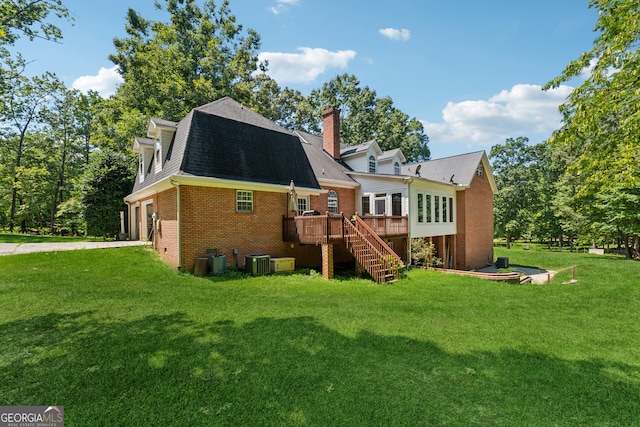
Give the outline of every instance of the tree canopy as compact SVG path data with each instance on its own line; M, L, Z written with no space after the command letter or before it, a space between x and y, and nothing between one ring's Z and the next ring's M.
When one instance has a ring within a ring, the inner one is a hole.
M287 88L281 89L276 82L265 75L258 76L258 84L255 92L254 103L256 110L285 127L291 129L298 129L317 134L322 130L322 112L330 107L337 107L341 112L340 130L342 142L352 145L360 144L374 139L383 150L401 148L408 161L422 161L430 158L430 151L428 147L428 138L420 121L410 117L393 105L391 97L378 97L376 92L367 86L362 87L357 76L344 73L324 83L321 88L312 90L309 96L305 97L299 92Z
M566 173L572 175L577 183L575 197L591 224L601 222L603 217L622 237L640 236L640 222L635 213L629 211L628 206L636 200L640 187L640 112L638 106L638 93L640 86L640 9L636 0L591 0L588 6L597 9L599 15L595 29L598 34L592 49L582 54L578 59L571 62L559 76L547 84L545 88L555 87L575 77L587 75L582 84L573 91L566 103L561 106L563 117L563 127L555 133L550 142L556 151L571 151L576 154L575 161L568 165Z
M373 89L361 85L355 75L338 75L304 97L298 90L280 86L266 74L268 64L259 62L260 36L252 29L245 30L230 11L229 0L159 0L154 4L169 17L166 21L148 20L132 8L128 10L124 24L127 35L114 39L114 52L110 57L125 80L111 98L103 99L95 92L84 94L67 89L53 73L27 78L24 72L29 63L19 54L12 54L8 48L22 37L37 40L58 41L63 35L53 19L71 19L62 0L0 0L0 210L0 226L13 229L17 223L23 231L34 229L77 233L87 230L94 234L114 235L119 221L117 211L123 209L122 198L130 189L135 162L130 148L133 137L144 135L150 117L179 121L193 108L226 96L230 96L285 127L320 134L322 130L322 111L330 106L340 107L342 140L347 143L358 144L375 139L384 150L400 147L410 161L429 159L428 139L420 122L399 110L390 97L379 97Z
M249 105L252 91L252 75L258 68L257 51L260 45L260 36L250 29L245 32L230 10L229 1L225 0L217 8L213 0L207 0L201 8L196 0L167 0L163 5L156 1L156 8L168 12L169 22L147 20L132 8L128 10L126 21L127 37L114 39L115 53L109 57L118 67L124 81L111 101L109 122L115 120L116 131L104 136L120 139L121 143L128 144L133 137L142 133L150 116L178 121L193 108L224 96L229 96Z
M62 36L61 29L48 20L52 12L58 18L71 19L67 8L62 4L62 0L1 0L0 5L0 59L3 63L0 67L0 84L5 85L12 79L21 74L26 66L26 61L19 53L12 56L8 48L16 42L20 37L25 36L32 41L37 38L53 41L59 40Z

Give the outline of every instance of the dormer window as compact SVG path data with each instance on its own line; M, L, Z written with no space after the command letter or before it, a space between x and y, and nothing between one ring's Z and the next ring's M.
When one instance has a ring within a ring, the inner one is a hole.
M162 145L160 141L156 141L155 144L155 151L154 155L155 161L155 171L156 173L161 172L162 168Z
M369 158L368 163L368 167L369 173L376 173L376 160L375 156L371 155Z
M144 152L140 152L139 157L139 163L138 172L139 180L141 183L144 182L144 177L145 173L144 166Z
M397 162L395 162L394 165L394 174L396 175L400 175L400 164Z

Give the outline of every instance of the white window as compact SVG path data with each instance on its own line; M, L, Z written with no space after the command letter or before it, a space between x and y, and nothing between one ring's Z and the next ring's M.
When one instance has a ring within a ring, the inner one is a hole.
M479 177L483 177L484 173L483 167L484 166L480 165L477 167L476 174Z
M155 151L154 155L155 161L155 172L157 173L161 171L162 169L162 145L160 141L156 141L155 146Z
M145 172L144 167L144 154L141 152L139 155L139 167L138 172L139 180L141 183L144 182L144 176Z
M364 215L369 215L371 211L370 204L370 196L363 196L361 199L361 214Z
M386 205L387 197L386 193L377 193L376 195L375 193L374 203L375 215L385 215L386 213Z
M394 165L394 174L396 175L400 175L400 164L397 162L395 162Z
M333 190L330 190L328 194L328 209L329 213L333 214L337 214L338 212L338 197L337 193Z
M448 218L447 211L447 198L443 196L442 199L442 222L445 223L446 223Z
M375 173L376 171L376 159L372 154L369 158L368 163L368 169L369 173Z
M309 200L308 196L302 196L297 198L297 206L298 208L297 215L300 216L306 211L309 210Z
M236 210L239 212L253 212L253 191L237 190L236 193Z

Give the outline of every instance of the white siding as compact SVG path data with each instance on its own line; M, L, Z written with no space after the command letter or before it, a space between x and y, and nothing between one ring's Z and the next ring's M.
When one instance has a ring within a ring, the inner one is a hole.
M379 161L378 166L378 173L393 175L395 174L394 165L396 163L398 163L402 167L402 163L397 155L395 155L392 159L385 161L381 163Z
M164 164L164 160L165 162L169 147L173 138L175 131L162 129L160 133L160 141L162 145L162 157L163 155L162 161Z
M455 187L419 180L414 180L410 185L409 198L410 196L410 209L409 224L411 237L415 238L456 234L456 191ZM446 222L442 222L442 203L440 200L440 214L438 223L435 220L435 204L434 199L436 196L440 198L446 197L447 203L447 213ZM422 223L418 221L418 194L423 194L423 207L425 210ZM426 207L426 195L431 195L431 222L427 222ZM453 222L449 222L450 216L448 211L453 208L452 214ZM451 198L453 206L449 206Z
M373 146L368 149L366 153L362 153L344 158L343 161L349 165L354 171L359 172L369 172L369 157L373 155L376 159L376 164L378 154Z
M363 196L370 196L371 204L370 212L375 213L374 207L375 205L374 199L376 194L385 194L386 206L386 215L392 215L392 207L391 202L392 198L392 194L400 193L402 198L402 215L407 215L408 211L408 190L407 185L401 179L386 179L382 177L367 177L357 176L356 179L361 185L356 195L356 208L359 213L363 212L361 202Z

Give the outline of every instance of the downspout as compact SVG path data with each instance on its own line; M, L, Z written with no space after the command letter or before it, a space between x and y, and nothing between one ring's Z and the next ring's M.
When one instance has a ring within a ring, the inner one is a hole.
M125 203L127 207L127 213L126 215L127 219L126 223L127 233L126 233L128 236L127 240L131 240L131 232L130 234L131 226L131 209L130 202L125 200Z
M407 256L408 260L407 267L411 267L412 259L412 249L411 226L411 211L412 213L411 204L411 183L413 182L413 178L409 178L406 180L407 186L408 191L407 196L407 226L408 234L407 238L408 242L408 252Z
M178 271L180 271L182 267L182 257L181 234L181 188L179 183L172 178L170 178L170 182L172 186L176 187L177 192L176 201L177 207L176 205L177 217L177 235L178 257Z

